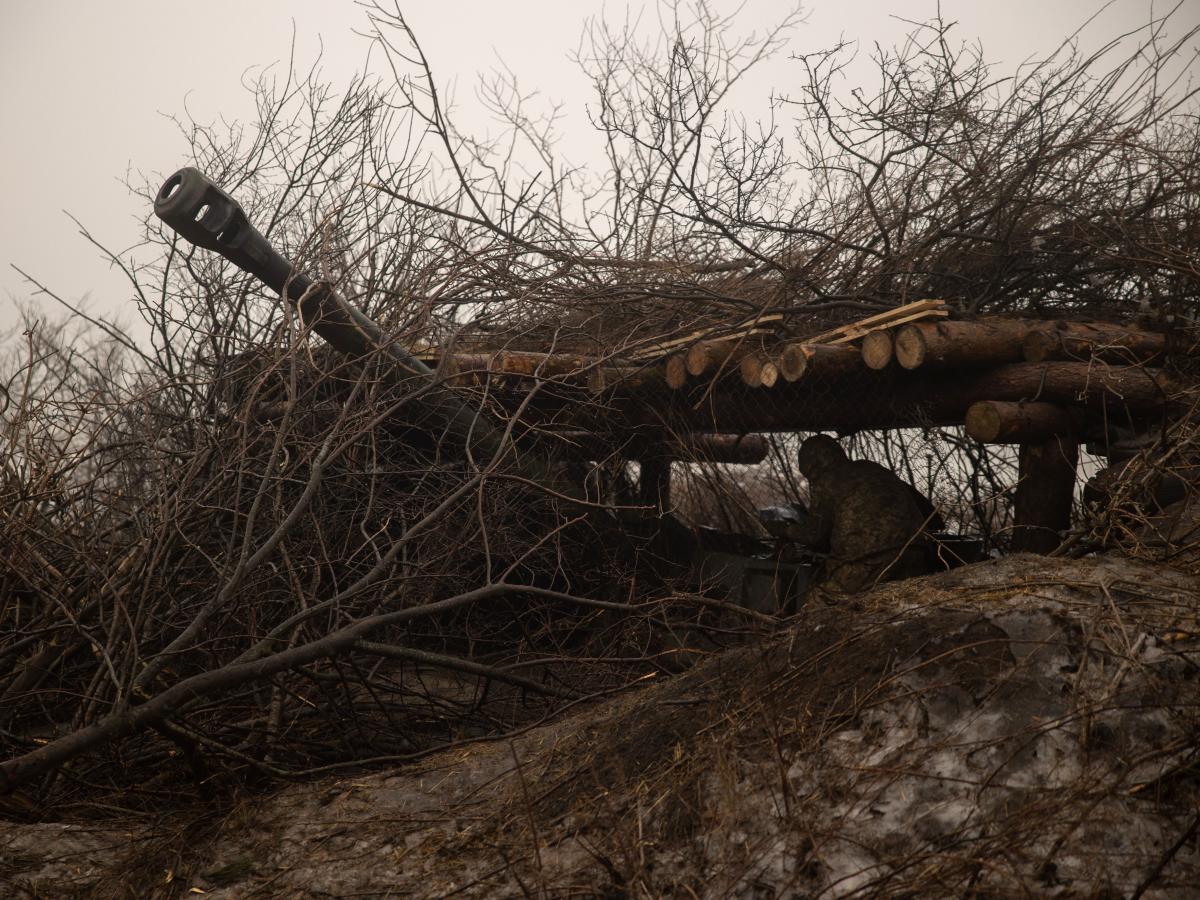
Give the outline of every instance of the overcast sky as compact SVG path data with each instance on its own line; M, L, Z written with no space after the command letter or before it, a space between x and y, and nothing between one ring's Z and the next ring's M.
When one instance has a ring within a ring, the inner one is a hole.
M15 264L74 302L86 296L89 309L131 323L129 287L81 237L66 212L73 214L106 246L122 249L136 241L143 204L120 183L127 173L168 173L186 162L186 143L168 117L189 113L199 121L248 119L253 109L241 80L248 69L287 59L295 35L298 63L311 63L323 46L323 68L329 81L343 85L366 56L365 12L354 0L53 0L0 0L0 120L5 128L0 150L0 332L14 323L13 303L34 293L10 264ZM474 77L504 60L526 89L537 87L547 100L563 102L569 159L589 153L588 82L569 59L585 19L606 9L610 18L624 17L626 2L593 0L400 0L399 4L419 37L441 86L454 85L459 129L479 133L491 126L472 96ZM961 41L981 40L988 58L1008 68L1049 51L1101 6L1092 0L941 0L942 15L957 22ZM793 53L826 48L841 37L870 44L895 44L909 27L902 19L926 19L937 11L935 0L808 0L808 21L794 33ZM1141 25L1168 5L1148 0L1114 0L1091 29L1097 40ZM737 100L753 118L765 111L770 87L786 91L798 68L784 57L747 84ZM718 11L741 9L738 27L762 31L786 10L782 0L711 0ZM1186 0L1175 31L1200 23L1200 1ZM55 315L52 300L36 299Z

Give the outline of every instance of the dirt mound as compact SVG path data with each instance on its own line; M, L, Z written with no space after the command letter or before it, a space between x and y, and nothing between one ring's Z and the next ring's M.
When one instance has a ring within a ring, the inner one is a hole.
M729 651L683 675L645 686L528 732L442 754L413 769L295 786L198 824L181 813L170 821L108 829L57 825L7 826L0 830L0 877L36 895L72 889L87 894L122 894L140 872L139 893L183 894L195 886L213 896L519 896L533 893L614 896L943 895L1186 896L1200 880L1195 760L1200 748L1200 581L1172 570L1114 558L1071 560L1012 557L875 591L849 607L809 608L785 632L759 645Z

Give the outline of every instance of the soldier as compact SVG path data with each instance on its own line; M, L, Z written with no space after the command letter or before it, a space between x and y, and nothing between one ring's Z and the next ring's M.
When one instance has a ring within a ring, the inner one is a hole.
M860 592L880 582L916 576L930 572L925 529L938 527L939 517L928 499L889 470L871 461L850 461L836 440L823 434L806 439L799 450L798 465L810 485L809 515L800 538L811 546L828 547L829 554L824 585L841 592Z

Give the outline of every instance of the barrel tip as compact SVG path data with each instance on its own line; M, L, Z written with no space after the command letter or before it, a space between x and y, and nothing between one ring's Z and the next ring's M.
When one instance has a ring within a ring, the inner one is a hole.
M154 204L155 210L159 215L177 205L183 198L198 191L203 191L209 184L208 179L196 168L188 166L179 169L165 179L155 197Z

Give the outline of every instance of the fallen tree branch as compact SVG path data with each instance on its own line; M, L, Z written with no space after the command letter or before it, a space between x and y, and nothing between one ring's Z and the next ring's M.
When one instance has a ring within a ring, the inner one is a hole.
M639 610L635 605L588 599L550 590L501 583L489 585L423 606L370 616L328 634L323 638L281 651L185 678L137 706L124 705L97 722L54 740L30 752L0 763L0 792L7 793L91 750L165 720L187 703L326 658L334 657L353 650L356 644L374 630L449 612L483 600L514 593L525 593L593 608L631 612Z

